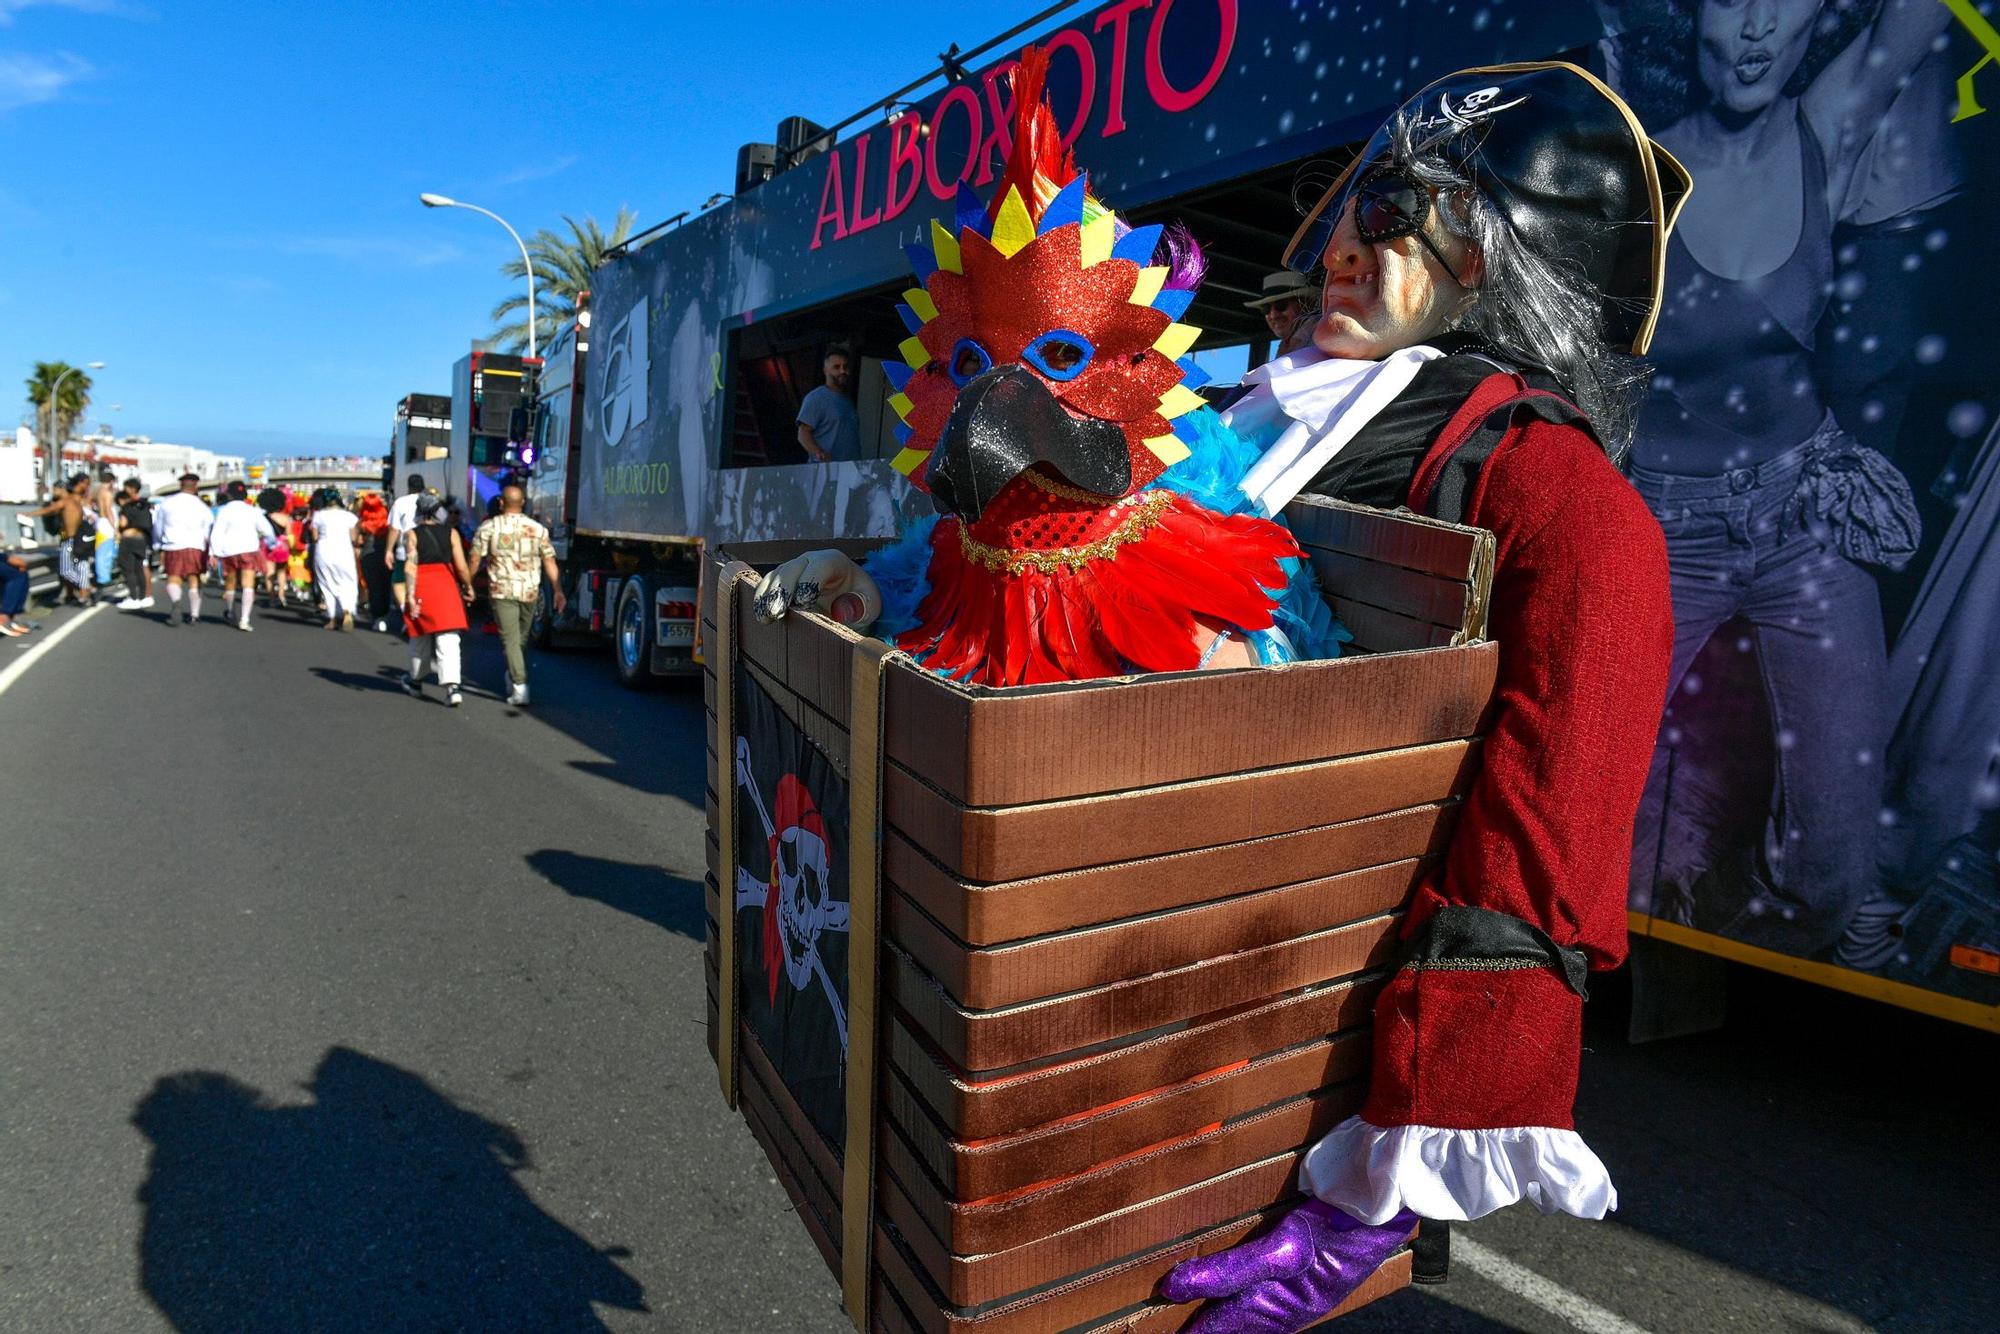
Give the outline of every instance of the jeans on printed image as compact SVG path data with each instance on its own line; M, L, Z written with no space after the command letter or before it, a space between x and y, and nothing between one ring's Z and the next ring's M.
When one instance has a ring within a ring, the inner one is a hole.
M1659 520L1667 539L1676 630L1668 710L1640 814L1633 864L1633 904L1672 917L1654 901L1653 875L1664 822L1698 844L1711 831L1687 828L1699 815L1667 821L1665 783L1670 738L1689 665L1720 625L1740 616L1754 628L1756 659L1773 735L1731 739L1742 746L1771 746L1777 777L1757 883L1722 904L1692 904L1693 921L1749 944L1800 955L1822 954L1837 943L1854 910L1875 886L1875 849L1888 725L1885 696L1886 651L1876 579L1843 553L1842 522L1869 523L1872 517L1826 519L1825 459L1845 460L1859 448L1829 423L1808 441L1758 466L1711 477L1671 476L1632 469L1633 484ZM1914 514L1906 488L1890 483L1852 506L1893 524Z

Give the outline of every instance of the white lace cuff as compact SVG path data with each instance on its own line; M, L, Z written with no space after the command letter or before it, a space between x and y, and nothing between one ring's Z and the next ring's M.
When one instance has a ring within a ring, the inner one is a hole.
M1604 1164L1575 1131L1543 1127L1455 1129L1415 1125L1379 1127L1354 1116L1339 1125L1309 1151L1300 1171L1300 1187L1363 1221L1380 1226L1404 1208L1431 1220L1468 1221L1526 1198L1543 1213L1563 1212L1595 1220L1616 1208L1617 1196Z

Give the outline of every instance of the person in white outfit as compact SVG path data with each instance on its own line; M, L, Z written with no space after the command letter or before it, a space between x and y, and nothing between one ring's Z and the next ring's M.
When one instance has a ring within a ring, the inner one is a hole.
M199 620L201 597L200 586L208 565L208 543L213 520L211 512L198 493L200 477L190 471L179 478L180 490L153 506L153 544L160 549L169 602L166 624L171 627L181 623L183 590L186 594L186 623Z
M209 551L222 568L226 616L232 592L236 593L237 609L236 629L246 632L253 630L250 623L257 581L267 566L262 544L276 539L276 532L264 511L247 499L247 486L240 480L229 484L226 503L219 508L209 535Z
M357 554L361 540L358 517L344 507L338 491L327 487L314 494L311 504L314 511L311 523L313 579L322 599L326 629L352 630L359 589Z

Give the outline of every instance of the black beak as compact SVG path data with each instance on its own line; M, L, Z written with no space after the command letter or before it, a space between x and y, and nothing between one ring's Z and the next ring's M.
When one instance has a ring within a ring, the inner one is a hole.
M1131 485L1131 463L1126 435L1118 423L1072 417L1034 373L1012 365L991 368L966 384L959 393L926 477L932 496L942 508L970 522L977 519L987 504L1010 482L1036 464L1046 464L1072 486L1111 498L1122 496Z

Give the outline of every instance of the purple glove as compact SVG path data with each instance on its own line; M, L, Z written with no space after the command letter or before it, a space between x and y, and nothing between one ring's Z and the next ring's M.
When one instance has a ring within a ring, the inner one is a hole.
M1262 1236L1219 1253L1179 1263L1160 1283L1160 1294L1176 1304L1205 1299L1211 1302L1182 1334L1292 1334L1326 1317L1407 1240L1416 1223L1416 1215L1404 1210L1379 1227L1364 1223L1315 1198L1307 1198Z

